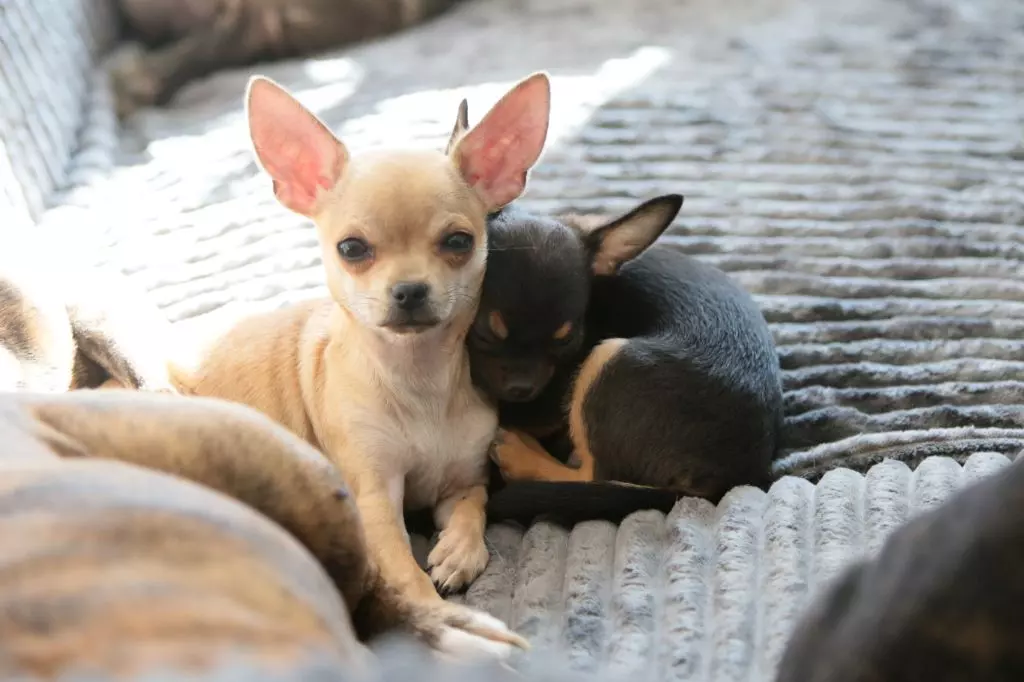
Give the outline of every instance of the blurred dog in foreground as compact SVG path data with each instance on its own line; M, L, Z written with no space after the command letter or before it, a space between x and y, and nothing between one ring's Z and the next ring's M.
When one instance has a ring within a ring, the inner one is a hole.
M846 570L814 600L792 636L779 667L778 682L858 682L927 680L931 682L1009 682L1024 679L1024 618L1020 609L1024 599L1024 523L1024 452L1010 466L962 489L934 509L922 513L894 531L877 556L865 558Z

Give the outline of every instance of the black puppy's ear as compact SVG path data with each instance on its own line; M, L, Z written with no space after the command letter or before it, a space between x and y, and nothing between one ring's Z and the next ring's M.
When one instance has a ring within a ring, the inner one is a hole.
M449 156L457 141L466 133L469 128L468 115L468 102L464 98L460 103L458 108L456 121L445 150L445 154Z
M640 255L669 227L681 208L684 200L683 196L678 194L668 194L646 201L623 216L589 230L584 238L591 255L591 267L594 274L604 276L616 274L622 265Z

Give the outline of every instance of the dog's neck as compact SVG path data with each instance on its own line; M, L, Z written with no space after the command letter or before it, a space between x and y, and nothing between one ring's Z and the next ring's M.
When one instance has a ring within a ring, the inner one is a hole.
M405 392L423 396L452 393L460 382L468 376L468 357L464 342L473 316L462 315L434 328L415 334L397 334L378 328L368 328L357 321L350 313L339 307L333 326L335 339L343 339L346 353L374 383L395 393L404 399Z

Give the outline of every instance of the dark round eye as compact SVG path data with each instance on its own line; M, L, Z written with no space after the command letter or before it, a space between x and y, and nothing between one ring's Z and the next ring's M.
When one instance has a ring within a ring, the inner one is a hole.
M471 234L464 232L455 232L443 238L440 244L442 250L453 253L465 253L471 250L474 244L474 239Z
M337 245L337 249L342 259L349 262L357 262L367 259L371 254L371 250L369 245L361 238L348 238L342 241Z

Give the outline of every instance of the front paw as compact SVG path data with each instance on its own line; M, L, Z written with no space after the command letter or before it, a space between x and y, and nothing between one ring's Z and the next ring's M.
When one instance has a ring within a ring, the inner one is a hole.
M460 660L469 660L487 658L508 659L516 649L526 650L530 648L527 641L509 629L502 621L476 609L438 599L417 605L413 610L408 625L419 639L443 655Z
M498 466L504 481L525 480L533 480L537 478L536 468L533 466L536 456L533 450L517 432L499 429L489 451L489 457Z
M427 560L432 581L441 594L452 593L468 585L482 573L490 559L483 535L473 529L458 527L450 527L441 531L437 543L429 555Z

